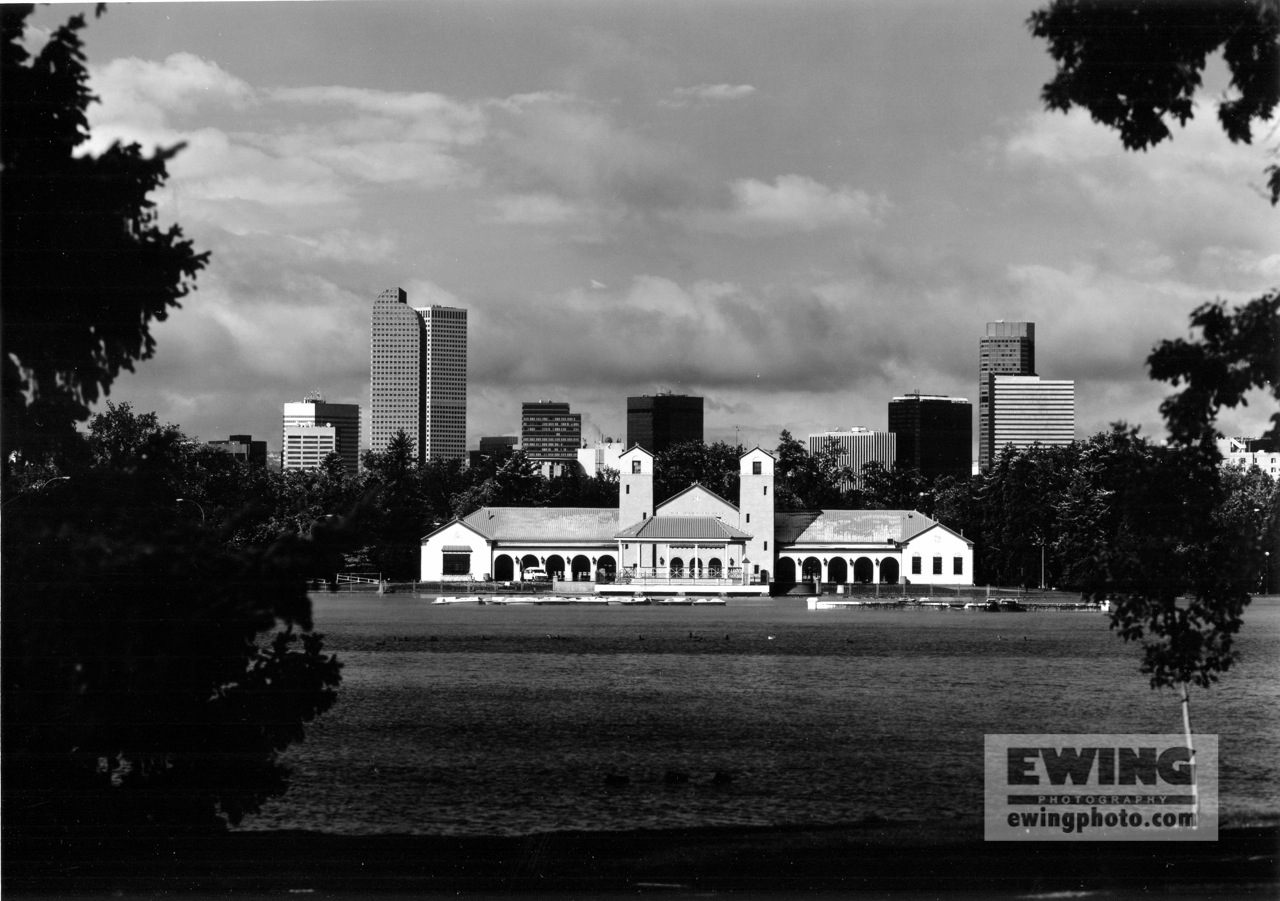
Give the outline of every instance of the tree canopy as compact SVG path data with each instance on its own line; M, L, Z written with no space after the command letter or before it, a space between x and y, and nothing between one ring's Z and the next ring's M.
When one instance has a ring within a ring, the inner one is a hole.
M1077 105L1086 108L1095 121L1117 130L1126 149L1143 150L1171 138L1170 121L1183 125L1195 115L1195 98L1209 56L1220 51L1231 74L1232 96L1219 101L1217 113L1223 130L1232 142L1252 143L1254 120L1270 121L1280 97L1280 5L1273 0L1057 0L1031 14L1027 24L1035 37L1044 39L1058 67L1055 78L1043 87L1042 98L1048 108L1065 112ZM1273 205L1280 201L1280 165L1266 166L1268 192Z
M0 308L0 330L4 335L2 452L6 462L12 450L29 450L65 438L72 422L87 419L89 406L106 393L119 373L152 356L156 346L149 327L179 306L209 254L196 252L177 225L161 228L150 194L167 180L166 164L182 145L143 155L140 146L115 144L97 157L80 151L89 136L86 111L92 101L79 31L85 27L84 16L75 16L57 30L33 59L23 46L22 35L31 5L0 5L0 108L0 197L0 240L3 244L3 304Z

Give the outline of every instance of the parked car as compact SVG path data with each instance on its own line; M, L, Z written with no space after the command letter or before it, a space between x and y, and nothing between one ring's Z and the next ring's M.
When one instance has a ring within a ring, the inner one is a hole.
M551 580L549 574L542 568L528 568L524 570L523 577L524 581L541 582L547 582Z

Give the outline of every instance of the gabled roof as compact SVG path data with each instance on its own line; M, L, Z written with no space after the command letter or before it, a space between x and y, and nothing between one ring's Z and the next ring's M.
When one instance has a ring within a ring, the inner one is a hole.
M917 511L907 510L820 510L819 511L783 512L775 514L775 534L779 546L794 544L882 544L889 541L904 542L939 523Z
M715 492L698 482L695 482L685 489L660 502L655 511L655 515L657 515L657 511L670 504L687 494L691 493L696 489L701 491L735 511L739 510L738 506L729 502Z
M777 459L775 454L757 445L752 448L743 452L740 456L740 459L757 450L776 460Z
M652 516L617 533L616 539L653 540L680 540L739 541L751 539L751 535L726 524L717 517L696 515Z
M424 544L436 535L454 525L460 525L475 533L481 537L490 540L488 536L463 520L456 517L455 518L429 533L420 540Z
M569 507L554 508L534 507L484 507L465 517L462 522L491 540L508 542L519 541L589 541L612 542L618 527L618 510L614 508L591 508Z

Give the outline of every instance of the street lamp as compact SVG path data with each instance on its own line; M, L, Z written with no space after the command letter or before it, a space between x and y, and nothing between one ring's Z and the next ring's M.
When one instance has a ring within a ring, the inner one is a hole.
M200 504L194 500L183 498L177 498L175 503L181 503L186 502L195 505L200 512L202 519L202 523L206 522L207 520L205 512Z
M0 508L6 507L10 504L22 497L41 492L48 486L56 482L71 480L71 476L57 476L38 484L29 490L17 495L0 505Z

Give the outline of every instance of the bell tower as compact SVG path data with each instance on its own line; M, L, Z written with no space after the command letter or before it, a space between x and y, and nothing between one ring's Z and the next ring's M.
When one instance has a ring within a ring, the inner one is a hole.
M775 456L757 446L740 457L739 528L753 537L746 544L744 568L749 576L766 581L772 580L775 570Z
M653 454L637 444L619 456L619 528L625 529L652 516L654 512L653 493Z

